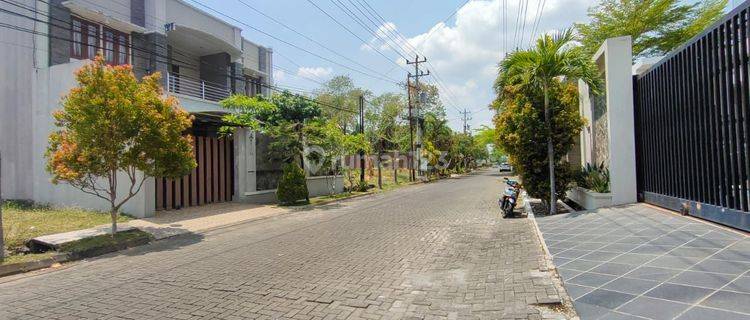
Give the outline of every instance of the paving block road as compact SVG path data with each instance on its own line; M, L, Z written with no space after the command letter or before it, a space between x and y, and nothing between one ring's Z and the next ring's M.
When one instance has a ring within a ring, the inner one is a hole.
M193 234L159 241L153 244L50 270L0 279L0 319L402 319L471 318L494 319L539 319L556 316L549 307L560 301L560 294L545 266L543 251L529 219L500 219L496 201L502 186L501 177L488 171L468 176L408 187L373 196L283 215L200 234Z

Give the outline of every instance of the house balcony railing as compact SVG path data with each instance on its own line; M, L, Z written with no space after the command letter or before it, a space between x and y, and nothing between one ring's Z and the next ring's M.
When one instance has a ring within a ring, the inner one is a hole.
M218 84L208 82L200 79L196 79L173 73L167 73L167 77L166 77L168 92L187 96L209 101L216 102L223 100L231 95L231 90Z

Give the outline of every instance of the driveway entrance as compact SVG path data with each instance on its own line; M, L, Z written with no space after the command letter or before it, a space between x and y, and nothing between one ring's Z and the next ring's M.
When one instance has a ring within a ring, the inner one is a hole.
M583 320L602 319L750 319L750 237L745 235L689 218L671 214L644 204L638 204L583 213L558 215L549 217L536 217L546 243L577 311Z

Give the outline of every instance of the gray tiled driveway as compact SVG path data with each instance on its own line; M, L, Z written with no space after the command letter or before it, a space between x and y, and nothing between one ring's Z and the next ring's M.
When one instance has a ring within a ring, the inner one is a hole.
M583 213L578 213L536 218L546 243L577 311L583 320L598 319L750 319L750 237L685 217L670 214L642 204L638 204Z

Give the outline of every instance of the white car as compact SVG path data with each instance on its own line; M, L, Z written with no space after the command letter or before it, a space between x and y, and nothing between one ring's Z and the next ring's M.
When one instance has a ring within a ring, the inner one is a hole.
M507 163L501 163L499 166L499 171L502 172L509 171L507 172L512 171L512 167Z

